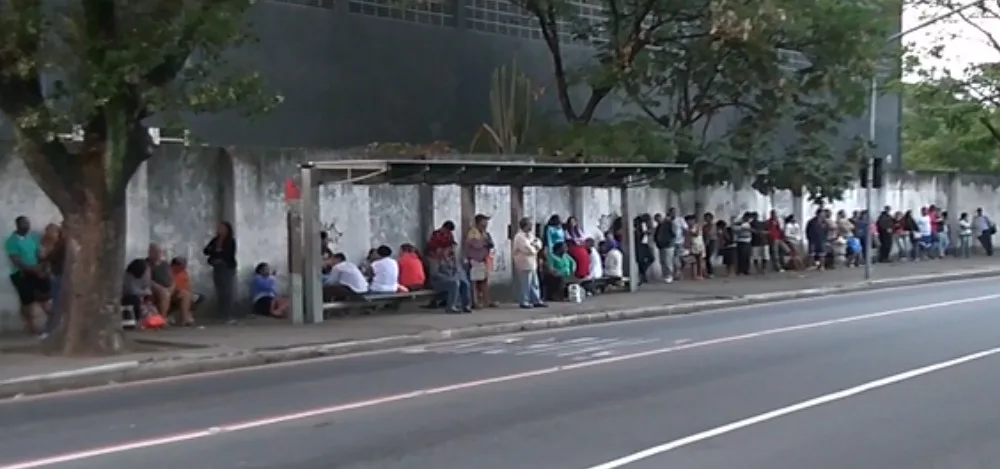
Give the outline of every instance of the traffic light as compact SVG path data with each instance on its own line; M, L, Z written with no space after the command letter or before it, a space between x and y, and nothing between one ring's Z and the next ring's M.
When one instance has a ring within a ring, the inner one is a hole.
M884 183L884 160L880 158L875 158L873 161L873 188L881 188ZM867 167L863 164L859 171L859 177L860 187L864 188L868 188Z

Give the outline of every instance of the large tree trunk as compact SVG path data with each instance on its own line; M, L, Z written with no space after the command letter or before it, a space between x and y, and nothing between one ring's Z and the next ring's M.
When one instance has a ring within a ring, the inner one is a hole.
M121 353L128 348L121 326L120 300L124 267L124 250L126 231L125 203L103 204L92 201L81 206L72 213L65 213L63 227L67 244L67 261L62 281L60 304L62 323L50 340L49 347L65 355L109 355Z
M80 356L111 355L125 352L129 348L121 327L120 299L124 272L124 253L126 234L126 190L128 182L148 153L142 139L144 129L137 129L133 135L118 134L117 143L114 138L85 141L78 153L71 154L59 168L52 166L54 148L44 148L39 145L31 145L21 154L26 164L41 187L63 213L63 231L66 243L66 258L59 295L60 325L42 345L48 352Z

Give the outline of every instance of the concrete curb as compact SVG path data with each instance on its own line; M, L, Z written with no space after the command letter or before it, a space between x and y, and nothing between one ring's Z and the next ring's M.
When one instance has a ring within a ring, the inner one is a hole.
M452 340L509 334L537 330L564 328L582 325L655 317L681 315L732 307L745 306L797 299L821 297L845 293L950 281L1000 276L1000 269L978 269L963 272L923 275L831 286L827 287L749 295L737 298L702 301L671 305L657 305L614 311L565 315L556 317L424 332L417 334L364 340L302 345L280 348L241 350L210 354L194 352L178 354L170 357L127 361L48 374L26 376L0 382L0 399L121 383L294 361L428 344Z

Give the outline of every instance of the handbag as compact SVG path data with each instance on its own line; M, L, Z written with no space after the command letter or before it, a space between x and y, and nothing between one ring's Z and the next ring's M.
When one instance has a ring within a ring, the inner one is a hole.
M487 280L488 273L487 270L487 263L478 261L470 261L470 265L469 276L471 281L483 281Z

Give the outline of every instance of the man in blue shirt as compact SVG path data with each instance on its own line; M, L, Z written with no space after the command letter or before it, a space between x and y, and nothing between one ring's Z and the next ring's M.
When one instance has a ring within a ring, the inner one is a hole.
M43 288L43 277L39 269L40 242L37 236L31 232L31 225L29 219L23 215L16 218L16 230L5 240L5 251L11 266L10 277L19 297L21 306L20 311L27 333L37 334L34 319L34 313L35 307L39 301L39 293Z

